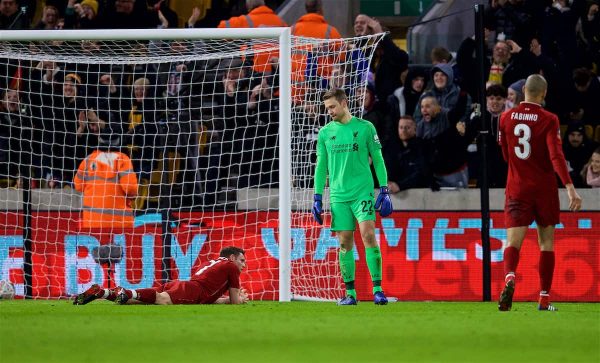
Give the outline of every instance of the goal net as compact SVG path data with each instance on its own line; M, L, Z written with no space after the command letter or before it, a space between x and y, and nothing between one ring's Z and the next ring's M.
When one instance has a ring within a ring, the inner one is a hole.
M289 37L287 30L274 28L233 30L56 31L2 32L0 51L0 126L0 279L14 282L17 296L40 298L66 298L94 285L145 288L174 279L189 279L199 264L217 257L222 247L233 245L245 248L248 264L241 282L254 300L336 299L344 292L337 264L337 241L330 231L312 221L312 186L317 132L328 121L320 95L333 86L347 90L351 114L361 115L364 90L368 82L371 57L382 35L334 40Z

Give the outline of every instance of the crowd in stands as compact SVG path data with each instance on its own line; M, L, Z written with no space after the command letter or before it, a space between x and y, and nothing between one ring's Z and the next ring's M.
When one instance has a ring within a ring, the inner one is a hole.
M292 63L305 65L298 81L322 91L333 86L345 89L353 102L365 100L359 116L372 122L380 136L392 193L414 188L465 188L478 185L483 165L477 151L481 146L481 114L489 121L488 170L490 187L505 187L506 166L497 144L499 116L523 100L523 80L533 73L543 74L550 86L544 107L558 115L563 126L563 146L575 187L599 187L600 155L597 144L600 140L600 19L598 0L490 0L486 10L485 101L478 110L478 81L475 37L466 37L458 49L448 49L442 44L431 50L431 65L411 65L408 53L397 46L389 34L382 38L367 65L360 43L342 52L342 43L329 43L329 56L314 57L310 50L293 55ZM224 176L236 175L236 186L276 186L278 181L277 136L279 123L278 54L266 52L249 59L201 60L143 64L74 64L49 61L2 60L0 115L0 178L5 185L20 187L24 173L32 174L35 186L53 188L71 186L78 162L94 151L103 135L118 134L143 185L150 191L152 184L180 181L186 195L203 195L205 204L217 202L218 191L228 187L221 182ZM163 0L47 0L35 25L30 17L36 1L0 0L0 29L142 29L179 27L179 15ZM334 40L344 36L325 20L320 0L306 0L306 13L293 24L287 24L262 0L245 0L246 11L238 17L220 1L214 1L209 14L195 7L183 27L232 27L291 26L293 35ZM317 130L327 122L319 99L301 102L294 98L293 111L301 126L293 130L293 143L309 145L297 150L301 170L294 171L296 187L310 187ZM360 13L354 21L354 34L343 34L357 37L386 31L375 18ZM99 43L82 42L80 52L98 53ZM194 45L173 41L165 46L175 52ZM152 48L166 45L140 42L138 52L152 52ZM302 100L304 89L293 89L292 95ZM185 172L168 173L176 168ZM22 168L31 165L30 173Z

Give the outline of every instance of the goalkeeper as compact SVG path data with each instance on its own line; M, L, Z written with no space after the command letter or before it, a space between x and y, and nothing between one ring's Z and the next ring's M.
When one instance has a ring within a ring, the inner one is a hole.
M374 125L368 121L352 116L349 111L346 93L340 89L331 89L322 96L327 112L333 119L318 132L317 157L314 184L315 192L312 212L315 219L319 224L323 223L322 194L329 174L330 197L332 218L331 230L337 232L340 243L339 258L340 269L347 293L337 305L357 305L355 285L355 263L353 251L354 243L353 237L357 220L365 249L366 260L373 284L374 304L385 305L388 301L382 290L382 259L380 249L375 240L375 209L384 217L389 216L393 209L387 186L387 173L382 156L380 143ZM374 185L370 166L370 155L381 190L374 204Z

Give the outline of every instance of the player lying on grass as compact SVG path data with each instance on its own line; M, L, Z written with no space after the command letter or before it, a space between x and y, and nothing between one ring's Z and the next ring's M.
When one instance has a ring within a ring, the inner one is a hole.
M77 296L74 301L74 305L84 305L94 300L102 298L112 301L118 304L153 304L160 305L183 304L242 304L248 302L248 296L245 290L240 288L239 275L246 265L245 253L243 249L234 246L224 248L220 251L219 258L209 261L201 266L189 281L183 281L175 280L156 287L150 288L131 290L120 287L105 289L96 284L92 285L89 289ZM227 291L229 292L229 296L222 296Z

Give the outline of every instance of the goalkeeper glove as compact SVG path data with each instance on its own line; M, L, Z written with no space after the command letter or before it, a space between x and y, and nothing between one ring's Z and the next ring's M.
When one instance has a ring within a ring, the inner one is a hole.
M320 194L315 194L314 197L314 201L312 209L313 216L316 222L317 222L322 225L323 223L322 215L323 211L322 204L322 195Z
M393 208L389 192L387 187L380 187L380 192L377 198L375 205L375 209L379 211L381 217L385 217L389 216L392 212Z

